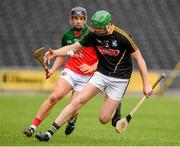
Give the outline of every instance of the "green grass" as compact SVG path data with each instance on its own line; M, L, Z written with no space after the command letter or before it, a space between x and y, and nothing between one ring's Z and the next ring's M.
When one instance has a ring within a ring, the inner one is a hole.
M30 96L31 95L19 95L0 95L0 146L69 146L143 146L147 145L154 146L154 145L159 146L176 146L180 145L180 132L179 134L180 126L180 98L154 97L143 104L141 108L134 116L126 131L122 134L116 133L114 129L111 125L111 122L105 125L101 125L98 119L100 108L103 101L103 97L101 96L96 97L85 106L81 110L76 128L72 135L68 136L64 135L65 126L62 127L53 137L49 142L38 142L34 136L29 138L24 136L22 133L23 129L30 125L38 108L47 96L46 94L40 95L39 94ZM69 98L66 98L60 102L56 106L53 110L50 116L41 124L39 128L36 132L42 131L46 131L50 125L55 119L58 114L67 103ZM125 97L123 101L122 108L122 115L125 116L135 105L139 101L140 97L136 98L129 98Z

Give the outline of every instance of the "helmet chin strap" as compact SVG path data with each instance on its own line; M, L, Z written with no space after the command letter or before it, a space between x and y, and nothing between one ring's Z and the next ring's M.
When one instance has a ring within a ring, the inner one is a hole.
M106 28L109 33L110 29L108 25L107 24Z
M112 33L114 29L114 25L112 24L110 24L106 26L106 28L108 32L108 34L112 34Z
M102 34L98 34L99 36L103 36L111 34L111 29L108 24L107 26L105 26L106 31L107 29L107 33Z

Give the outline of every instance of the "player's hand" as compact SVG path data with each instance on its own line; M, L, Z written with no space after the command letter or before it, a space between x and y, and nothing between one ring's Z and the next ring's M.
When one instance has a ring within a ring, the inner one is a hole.
M94 68L93 67L86 64L82 64L80 67L80 70L85 73L89 73L94 71Z
M50 69L46 69L45 72L46 79L48 79L53 73L54 72Z
M53 51L50 47L49 50L45 53L44 58L44 62L50 64L50 60L54 57L54 49Z
M144 86L144 87L143 91L147 98L151 97L153 93L153 90L151 85L148 85Z

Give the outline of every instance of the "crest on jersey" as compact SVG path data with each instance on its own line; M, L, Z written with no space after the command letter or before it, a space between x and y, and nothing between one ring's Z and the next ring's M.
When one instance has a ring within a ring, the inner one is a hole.
M78 39L74 39L74 42L78 42L80 40Z
M72 44L73 43L72 40L67 40L67 44Z
M95 40L100 44L102 44L102 41L98 39Z
M119 46L118 45L117 42L117 40L113 40L112 42L112 46L115 47Z

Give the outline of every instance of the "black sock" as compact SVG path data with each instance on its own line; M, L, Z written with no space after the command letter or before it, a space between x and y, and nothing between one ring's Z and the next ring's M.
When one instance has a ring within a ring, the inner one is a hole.
M51 126L47 132L48 132L52 135L61 127L56 123L54 122Z

